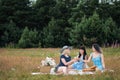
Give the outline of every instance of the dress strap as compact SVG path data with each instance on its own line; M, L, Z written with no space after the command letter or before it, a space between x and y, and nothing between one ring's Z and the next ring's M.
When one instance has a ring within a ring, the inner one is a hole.
M100 57L102 57L102 53L100 53Z

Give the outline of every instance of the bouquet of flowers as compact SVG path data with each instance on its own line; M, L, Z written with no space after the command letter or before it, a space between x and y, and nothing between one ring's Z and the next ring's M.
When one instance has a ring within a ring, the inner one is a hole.
M46 59L41 61L42 66L50 66L55 67L56 65L56 63L54 59L49 57L46 57Z

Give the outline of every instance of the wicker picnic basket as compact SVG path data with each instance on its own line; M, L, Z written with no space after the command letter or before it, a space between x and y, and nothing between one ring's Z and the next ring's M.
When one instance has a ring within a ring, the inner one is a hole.
M40 68L40 72L45 73L50 73L50 69L53 67L49 66L41 66Z

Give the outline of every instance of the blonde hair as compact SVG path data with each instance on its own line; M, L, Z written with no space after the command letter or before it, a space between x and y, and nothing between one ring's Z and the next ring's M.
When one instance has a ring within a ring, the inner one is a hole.
M62 52L62 56L63 55L67 54L68 56L69 52L68 54L67 49L66 49Z

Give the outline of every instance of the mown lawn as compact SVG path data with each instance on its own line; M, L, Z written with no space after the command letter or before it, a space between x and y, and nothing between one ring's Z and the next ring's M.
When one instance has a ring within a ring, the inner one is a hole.
M47 56L50 57L54 58L56 61L57 64L59 61L59 50L61 49L55 48L47 48L45 49L41 48L33 49L35 48L29 49L2 49L4 48L0 49L0 80L120 80L120 48L105 48L103 49L104 53L103 53L105 57L106 68L114 70L114 72L107 72L100 74L102 73L98 73L94 75L73 75L75 76L71 75L66 76L62 75L58 76L48 75L50 74L44 75L31 75L32 72L39 72L38 65L39 67L40 63L41 60L46 58ZM78 49L73 49L71 52L71 56L74 57L77 55ZM91 49L87 49L87 50L88 56L92 50ZM92 64L93 63L89 63L90 67Z

